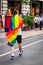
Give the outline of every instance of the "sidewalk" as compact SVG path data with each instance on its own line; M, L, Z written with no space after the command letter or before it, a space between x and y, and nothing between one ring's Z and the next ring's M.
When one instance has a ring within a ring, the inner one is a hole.
M25 38L34 36L38 35L43 34L43 30L36 31L34 28L33 30L25 31L22 32L22 37Z
M43 29L41 30L37 30L37 31L34 29L27 31L22 31L22 38L25 38L37 35L42 34L43 34ZM5 34L7 33L3 31L5 30L1 31L0 32L0 38L6 38Z

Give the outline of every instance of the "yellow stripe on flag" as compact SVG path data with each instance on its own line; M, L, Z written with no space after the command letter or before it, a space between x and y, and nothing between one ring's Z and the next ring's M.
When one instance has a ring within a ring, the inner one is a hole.
M13 39L14 41L15 39L16 38L18 33L16 33L12 36L10 36L12 37L7 40L11 43Z

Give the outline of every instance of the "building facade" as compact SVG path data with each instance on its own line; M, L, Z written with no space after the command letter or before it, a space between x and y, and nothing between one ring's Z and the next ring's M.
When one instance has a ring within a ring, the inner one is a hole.
M3 25L5 25L5 14L6 14L9 5L11 8L14 8L14 9L17 8L19 10L19 13L23 13L23 15L26 15L27 12L30 14L30 12L32 13L33 16L35 14L35 12L43 12L43 0L40 0L40 1L39 0L24 0L23 4L22 5L20 5L21 0L0 0L0 13L2 15L2 18L3 18ZM39 3L38 7L37 7L37 4ZM28 2L28 4L26 2ZM25 1L27 1L25 2ZM39 1L39 2L38 1Z
M0 14L2 15L3 21L3 25L5 25L5 15L8 7L9 5L12 9L14 7L15 9L16 5L20 13L23 13L25 16L28 11L30 14L30 4L27 4L23 3L20 7L20 1L22 0L0 0ZM30 2L30 0L27 1Z
M43 13L43 0L32 0L31 3L30 7L31 5L31 12L34 16L37 12L38 14Z

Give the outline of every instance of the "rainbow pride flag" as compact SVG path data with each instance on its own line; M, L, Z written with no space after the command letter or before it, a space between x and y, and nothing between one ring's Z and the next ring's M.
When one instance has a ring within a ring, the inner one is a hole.
M18 14L14 15L16 16L13 16L10 22L10 25L9 32L6 33L6 37L9 43L12 44L16 41L16 38L18 34L19 28L23 25L23 21L21 17L20 18Z

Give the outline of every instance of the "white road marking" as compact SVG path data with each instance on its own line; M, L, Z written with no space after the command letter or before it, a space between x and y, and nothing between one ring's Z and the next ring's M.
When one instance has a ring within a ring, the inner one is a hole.
M38 43L42 41L43 41L43 39L37 41L24 46L22 47L25 48ZM0 57L2 57L6 55L11 53L11 51L4 53L0 55ZM18 50L18 48L14 50L14 52Z

